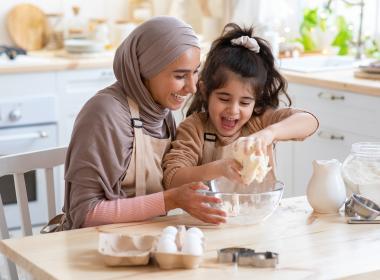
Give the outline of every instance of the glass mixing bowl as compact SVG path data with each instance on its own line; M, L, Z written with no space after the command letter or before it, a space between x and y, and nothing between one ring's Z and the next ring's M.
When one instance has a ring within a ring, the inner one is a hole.
M208 184L210 187L211 191L201 191L206 195L214 196L222 199L223 203L212 205L227 212L227 224L238 224L242 225L259 223L269 217L275 210L278 206L284 190L284 184L278 180L265 181L261 184L255 183L255 182L248 186L235 184L223 178L223 179L212 180ZM260 191L265 187L266 191Z

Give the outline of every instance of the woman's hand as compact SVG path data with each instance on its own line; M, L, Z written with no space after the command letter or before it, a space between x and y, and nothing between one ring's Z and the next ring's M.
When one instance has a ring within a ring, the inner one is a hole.
M192 216L202 221L207 223L218 224L226 222L226 212L219 209L213 208L207 204L222 203L221 199L215 197L203 195L203 194L196 192L196 190L208 190L208 187L203 184L204 183L198 182L200 183L193 183L182 185L182 186L165 191L164 194L165 205L166 211L177 208L180 208L184 210Z

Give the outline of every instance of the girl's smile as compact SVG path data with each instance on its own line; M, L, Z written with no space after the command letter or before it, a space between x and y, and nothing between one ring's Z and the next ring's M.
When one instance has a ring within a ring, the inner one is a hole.
M227 116L223 116L221 117L221 121L222 127L226 130L231 130L235 127L239 120L238 118L232 118Z

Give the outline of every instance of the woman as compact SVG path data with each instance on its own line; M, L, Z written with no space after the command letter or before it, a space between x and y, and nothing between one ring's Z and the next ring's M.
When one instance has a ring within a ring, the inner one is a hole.
M202 221L218 224L225 221L225 212L210 207L207 203L220 203L219 199L201 195L195 190L208 188L200 183L187 184L174 189L163 191L161 161L175 135L175 125L171 110L178 110L185 100L187 95L195 93L200 61L200 51L198 39L190 26L173 17L156 17L142 24L132 32L116 51L114 62L114 71L117 81L112 85L100 91L86 103L76 119L65 165L66 179L63 230L105 224L144 220L156 216L165 215L170 209L181 208Z

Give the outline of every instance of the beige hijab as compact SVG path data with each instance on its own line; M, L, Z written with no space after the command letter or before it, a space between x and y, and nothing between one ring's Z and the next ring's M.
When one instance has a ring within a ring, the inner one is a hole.
M192 28L188 25L174 17L156 17L139 26L121 45L116 52L114 63L114 70L118 85L123 89L126 94L137 102L139 106L140 114L145 121L144 126L156 129L162 127L162 120L167 115L169 110L162 107L154 101L151 95L147 90L144 85L141 78L150 79L160 72L164 67L172 62L190 47L199 47L199 42Z
M155 17L136 28L120 46L116 52L114 62L114 70L117 81L112 85L102 90L87 102L77 117L74 127L65 165L65 198L64 211L66 215L66 220L63 226L64 229L78 228L82 225L88 211L94 208L97 203L103 200L113 200L127 197L126 191L121 187L121 181L125 176L131 157L133 145L133 130L127 96L133 99L138 105L144 133L159 138L175 134L175 123L170 111L156 103L143 83L142 78L152 78L190 47L199 47L199 42L191 27L178 19L171 17Z

